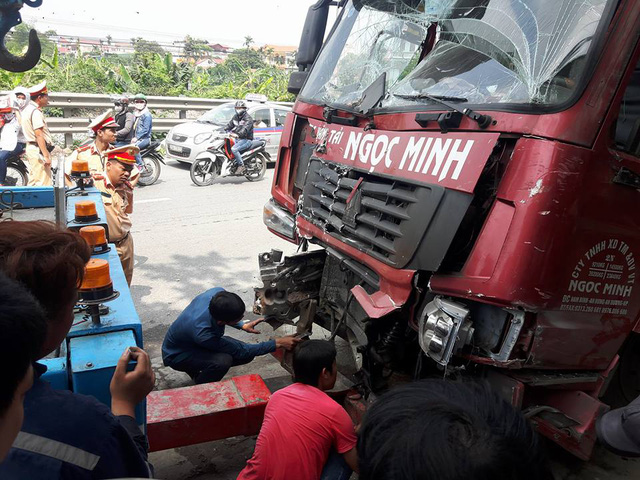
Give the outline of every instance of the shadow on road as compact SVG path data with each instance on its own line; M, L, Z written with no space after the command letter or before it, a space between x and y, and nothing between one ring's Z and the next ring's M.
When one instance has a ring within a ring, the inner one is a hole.
M143 256L136 255L136 262L133 284L131 288L144 329L145 341L150 347L152 356L160 355L159 347L169 325L174 321L184 308L193 298L207 289L219 286L239 294L246 302L248 311L247 318L254 318L253 314L249 313L252 308L251 301L253 297L252 291L240 285L241 279L250 279L254 273L252 269L239 268L240 265L253 265L248 256L228 258L219 254L214 250L210 250L207 254L195 256L184 254L173 254L166 262L158 262Z
M189 163L180 162L171 160L167 160L165 157L166 166L175 168L179 170L189 171L191 164Z

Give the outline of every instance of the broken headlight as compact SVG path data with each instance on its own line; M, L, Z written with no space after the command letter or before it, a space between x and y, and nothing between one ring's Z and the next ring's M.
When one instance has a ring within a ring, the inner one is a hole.
M419 344L426 355L441 365L445 366L449 363L451 356L464 346L470 343L473 333L472 323L469 319L469 310L464 305L437 297L425 306L419 318Z

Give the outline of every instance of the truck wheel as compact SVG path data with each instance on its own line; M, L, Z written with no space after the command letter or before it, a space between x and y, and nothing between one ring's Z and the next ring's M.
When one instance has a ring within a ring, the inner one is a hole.
M627 405L640 395L640 334L632 333L619 353L620 359L618 366L602 399L606 403L613 409L623 407Z

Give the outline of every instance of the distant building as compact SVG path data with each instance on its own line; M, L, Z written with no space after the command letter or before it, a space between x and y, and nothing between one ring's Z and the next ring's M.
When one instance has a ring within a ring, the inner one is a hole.
M86 54L91 54L97 52L101 54L126 55L135 53L134 46L130 39L124 39L102 38L75 36L59 35L53 35L49 37L57 46L59 53L65 55L81 53ZM224 59L234 50L230 47L219 43L209 43L211 50L206 56L208 58L212 57L210 67L220 62L215 60ZM163 50L168 53L172 54L175 62L184 54L184 40L170 42L159 42ZM206 63L202 65L205 68L209 68Z
M198 67L202 68L207 69L214 67L220 64L224 63L225 60L221 58L204 58L199 60L195 62L195 66Z
M232 52L234 50L233 49L227 46L217 43L213 44L208 45L211 49L213 53L214 56L222 58L226 58L228 54Z
M295 58L298 47L296 46L284 46L267 44L261 47L265 53L267 63L283 70L293 70L295 67Z

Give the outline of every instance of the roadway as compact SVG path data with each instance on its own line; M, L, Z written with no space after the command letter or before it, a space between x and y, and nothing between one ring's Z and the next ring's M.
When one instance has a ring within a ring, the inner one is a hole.
M160 349L165 332L171 323L196 295L213 286L222 286L241 295L250 312L253 299L253 287L260 285L257 258L260 252L280 247L288 255L295 251L294 246L270 234L262 224L262 206L269 197L273 171L269 169L264 180L254 183L235 178L220 180L210 187L197 187L190 182L188 167L171 162L163 168L159 182L151 187L136 189L132 229L135 245L135 267L132 292L144 328L145 348L150 353L160 389L173 388L192 384L187 376L162 366ZM156 468L156 478L166 479L221 480L234 479L252 453L255 438L233 438L227 440L151 454L151 460ZM640 478L640 461L622 459L599 449L591 463L583 463L551 445L557 480L591 480ZM269 386L282 386L290 377L270 355L256 359L250 366L232 368L230 375L257 373L263 376ZM261 325L262 335L257 336L241 332L228 332L235 336L240 335L246 341L258 341L269 336L269 325ZM16 219L33 218L33 213L17 213Z

